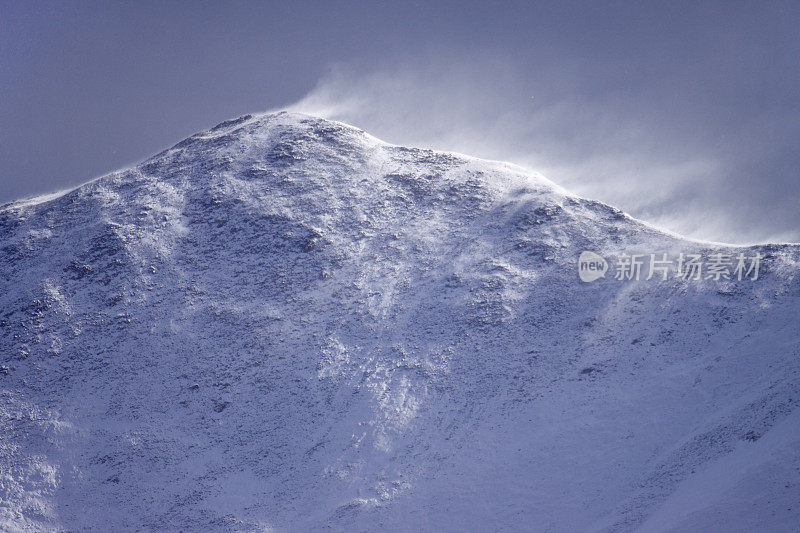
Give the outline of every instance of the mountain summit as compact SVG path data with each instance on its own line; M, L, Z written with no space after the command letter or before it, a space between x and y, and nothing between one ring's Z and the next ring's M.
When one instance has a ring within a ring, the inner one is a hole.
M190 137L136 167L107 175L63 194L0 206L0 529L10 531L182 531L345 530L466 531L792 530L800 521L800 275L800 246L789 245L737 248L686 240L648 226L607 205L574 196L538 175L512 165L381 142L356 128L299 114L281 113L240 117ZM615 267L633 255L760 257L758 273L688 279L679 272L615 279ZM608 263L605 275L587 284L578 277L578 257L586 250Z

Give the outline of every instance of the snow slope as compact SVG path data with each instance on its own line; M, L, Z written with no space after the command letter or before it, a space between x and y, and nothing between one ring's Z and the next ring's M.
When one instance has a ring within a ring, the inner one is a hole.
M132 169L112 173L61 195L0 206L0 531L256 531L275 530L420 531L798 531L800 517L800 245L735 249L681 239L649 227L606 205L573 196L546 180L512 165L384 143L350 126L297 114L244 116L197 134ZM575 261L583 249L609 257L625 252L759 251L765 256L758 281L578 281Z

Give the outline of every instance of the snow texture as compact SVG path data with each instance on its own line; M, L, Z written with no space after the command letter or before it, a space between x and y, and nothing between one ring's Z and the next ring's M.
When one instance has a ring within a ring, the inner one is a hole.
M133 168L113 173L68 192L0 206L0 530L5 531L748 531L798 531L800 517L800 245L737 248L683 239L648 226L607 205L573 196L542 177L510 164L386 144L351 126L298 114L279 113L240 117L193 136ZM764 253L759 280L578 281L575 260L586 249L610 258L629 251Z

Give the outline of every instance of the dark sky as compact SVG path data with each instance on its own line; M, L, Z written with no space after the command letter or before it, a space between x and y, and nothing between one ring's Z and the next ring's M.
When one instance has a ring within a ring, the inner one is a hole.
M140 160L201 129L248 112L289 107L349 121L390 142L426 145L521 163L583 195L605 200L646 220L695 237L733 242L800 239L800 3L590 2L581 3L397 2L334 3L330 2L0 2L0 202L69 187Z

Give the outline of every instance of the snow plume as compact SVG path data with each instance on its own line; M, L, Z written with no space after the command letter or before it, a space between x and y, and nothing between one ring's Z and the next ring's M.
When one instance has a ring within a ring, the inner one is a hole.
M742 205L754 197L730 186L733 163L684 117L667 117L665 111L632 96L633 92L603 86L581 65L567 61L544 70L533 85L508 60L488 56L473 58L469 65L455 61L443 67L444 60L407 63L368 72L343 65L333 67L307 95L289 109L354 124L389 142L466 153L484 158L510 161L545 174L548 178L578 194L610 203L650 223L697 239L737 243L746 243L798 239L796 234L775 234L776 223L750 212L744 219Z

